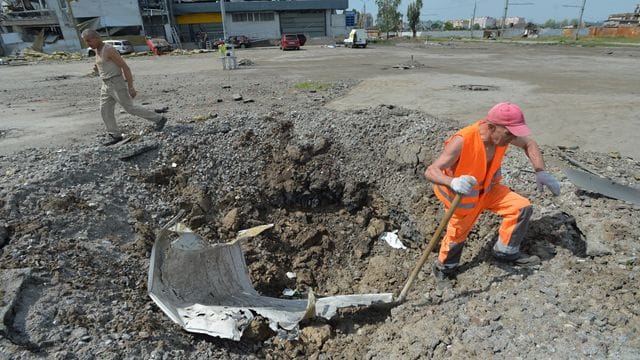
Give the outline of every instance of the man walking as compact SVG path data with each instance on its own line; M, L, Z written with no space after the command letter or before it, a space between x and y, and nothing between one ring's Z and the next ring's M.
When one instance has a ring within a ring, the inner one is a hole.
M439 280L455 275L460 261L465 240L483 210L488 210L502 216L502 223L493 250L493 255L496 259L521 264L539 262L539 258L526 256L520 253L520 247L525 234L532 211L530 201L499 183L501 179L501 162L509 144L523 148L535 171L538 190L542 191L546 185L554 195L560 195L560 186L556 179L546 171L543 156L536 142L530 136L530 131L525 122L524 114L518 106L512 103L504 102L496 105L489 111L487 117L460 130L445 142L444 150L425 172L425 178L434 184L433 188L436 195L448 209L456 194L463 194L462 199L448 224L446 234L441 245L439 255L434 267L434 273Z
M101 115L107 129L110 138L105 145L111 145L123 139L122 134L116 123L114 112L115 104L118 103L130 114L146 119L153 122L155 130L159 131L163 128L167 121L165 117L155 112L133 104L132 100L137 94L133 84L133 77L130 69L124 60L115 48L110 45L103 43L99 33L94 30L88 29L82 32L82 38L96 53L95 58L96 66L102 81L100 100L100 105Z

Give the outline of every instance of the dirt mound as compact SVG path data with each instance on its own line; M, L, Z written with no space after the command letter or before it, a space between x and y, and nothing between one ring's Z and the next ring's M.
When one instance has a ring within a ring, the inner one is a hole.
M299 340L283 340L256 321L240 343L184 333L161 312L146 294L148 261L155 231L180 209L187 210L186 222L212 244L233 238L239 229L272 222L275 228L243 245L255 289L265 295L281 297L284 288L296 289L302 297L311 287L319 295L399 291L442 215L441 207L422 177L423 168L440 152L442 141L459 126L421 113L387 105L349 113L323 109L324 100L342 95L351 84L337 84L323 95L291 91L293 84L273 83L244 89L260 106L228 101L218 117L191 123L175 123L159 134L143 135L162 144L157 148L122 162L118 147L68 147L57 151L31 150L1 158L0 207L3 269L32 268L14 316L3 319L11 333L0 339L0 354L58 358L245 358L249 356L272 358L432 358L497 357L513 358L632 357L639 352L638 261L638 207L578 190L560 173L564 164L558 149L544 148L550 170L560 178L564 193L559 197L536 194L534 176L523 153L511 149L503 166L504 183L531 199L535 210L524 251L540 256L542 264L532 268L519 268L492 262L489 252L499 219L486 213L471 234L463 257L464 269L451 290L437 290L427 263L406 303L395 308L344 311L330 321L305 324ZM598 169L602 174L638 188L639 163L634 160L574 150L571 156ZM408 250L395 250L377 238L381 232L396 230ZM192 117L197 112L184 108L179 116ZM282 104L273 94L286 98L296 106Z

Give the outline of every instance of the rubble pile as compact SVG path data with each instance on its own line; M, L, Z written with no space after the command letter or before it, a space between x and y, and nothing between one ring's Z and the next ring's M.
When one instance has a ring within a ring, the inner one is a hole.
M199 98L205 85L174 83L176 97L166 98L173 120L162 133L145 133L127 144L113 147L72 145L55 150L28 150L0 159L0 258L3 292L13 299L0 327L0 355L21 358L151 358L155 359L266 358L514 358L632 357L640 351L638 291L640 229L636 225L640 209L630 204L579 190L566 179L560 169L568 165L561 155L568 149L544 148L549 170L561 179L563 193L558 197L536 193L533 172L522 152L512 148L504 162L504 183L531 199L535 209L524 250L541 258L543 263L530 269L495 263L489 253L498 224L497 216L485 214L471 233L463 258L464 268L452 289L437 289L427 264L415 284L407 302L396 307L342 311L330 321L315 320L304 324L297 340L281 338L257 317L239 342L186 333L168 319L146 294L150 252L157 230L180 210L186 210L185 223L212 244L232 240L239 230L273 222L274 227L242 245L254 287L261 295L285 298L304 298L311 288L318 296L351 293L399 292L442 216L442 209L421 174L442 148L442 141L460 126L428 115L388 105L347 112L328 110L321 105L347 92L352 84L338 83L322 92L293 91L293 84L277 80L267 84L244 83L232 89L256 102L233 101L228 90L208 91L209 98ZM570 155L616 181L639 188L640 163L633 159L572 149ZM384 232L396 230L407 250L392 248L378 237ZM148 141L158 145L148 151L122 157ZM180 121L214 111L217 116L204 116L198 121ZM124 127L132 132L139 126L125 118Z
M45 53L34 50L31 48L26 48L21 51L21 57L22 57L28 60L80 60L84 57L79 53L71 53L67 52L57 51L50 53Z

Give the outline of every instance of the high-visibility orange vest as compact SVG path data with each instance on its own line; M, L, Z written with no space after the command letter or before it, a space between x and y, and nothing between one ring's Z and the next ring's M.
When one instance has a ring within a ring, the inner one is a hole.
M464 175L470 175L475 177L478 182L470 195L462 197L455 214L462 215L472 212L482 196L490 191L493 185L498 183L501 179L501 163L508 146L496 146L495 153L490 165L487 167L486 155L484 145L480 135L480 121L475 123L462 129L445 141L445 146L454 136L461 136L464 140L461 153L458 162L451 168L443 171L447 176L456 177ZM436 195L445 205L448 209L456 194L447 186L434 184L433 188Z

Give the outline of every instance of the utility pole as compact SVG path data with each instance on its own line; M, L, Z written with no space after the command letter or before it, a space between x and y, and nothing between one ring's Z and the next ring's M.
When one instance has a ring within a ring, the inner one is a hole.
M586 2L586 0L583 0L581 6L577 5L563 5L563 7L580 7L580 13L578 22L575 34L574 35L574 41L577 41L579 36L578 34L580 30L582 23L583 15Z
M366 0L363 0L363 21L362 28L365 29L366 29L367 25L366 5Z
M509 5L532 5L534 4L529 2L525 3L510 3L509 0L505 0L504 14L503 15L502 22L501 26L500 37L503 37L506 23L506 21L508 10Z
M475 20L475 16L476 12L477 1L474 1L474 8L471 20L469 26L470 33L470 37L473 38L473 28Z
M503 37L505 26L507 14L508 12L509 0L505 0L504 11L501 26L500 37Z

